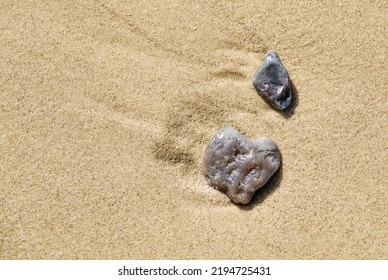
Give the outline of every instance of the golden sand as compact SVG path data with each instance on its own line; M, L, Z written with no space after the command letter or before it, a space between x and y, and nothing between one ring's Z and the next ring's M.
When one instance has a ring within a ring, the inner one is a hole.
M115 1L8 1L0 2L0 259L388 259L388 141L387 98L388 76L387 17L388 5L386 1L302 1ZM270 137L279 145L283 162L276 184L262 193L251 207L237 207L224 195L208 186L201 172L204 148L215 132L226 125L233 126L249 138ZM252 86L252 77L268 49L275 49L288 71L297 93L296 107L290 114L281 114L263 101Z

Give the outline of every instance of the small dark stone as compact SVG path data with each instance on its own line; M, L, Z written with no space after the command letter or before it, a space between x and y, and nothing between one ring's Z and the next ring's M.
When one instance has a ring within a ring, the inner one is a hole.
M290 105L292 101L293 95L292 88L287 71L283 65L278 55L275 50L270 50L266 55L265 60L255 74L253 80L253 84L255 88L260 95L265 100L270 104L277 109L282 110L286 109Z
M277 145L270 138L260 138L253 141L243 136L235 129L231 127L225 127L216 133L209 143L205 151L203 163L203 172L211 186L220 191L225 193L234 203L241 204L246 204L250 202L256 190L264 186L271 177L278 169L281 163L281 157Z

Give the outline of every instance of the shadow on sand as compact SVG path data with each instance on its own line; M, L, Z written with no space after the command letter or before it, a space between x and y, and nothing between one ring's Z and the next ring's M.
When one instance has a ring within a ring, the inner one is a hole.
M275 173L263 187L256 191L252 199L249 203L245 205L237 204L236 205L239 209L249 211L247 210L252 210L253 208L259 204L260 204L278 188L282 179L283 167L283 163Z

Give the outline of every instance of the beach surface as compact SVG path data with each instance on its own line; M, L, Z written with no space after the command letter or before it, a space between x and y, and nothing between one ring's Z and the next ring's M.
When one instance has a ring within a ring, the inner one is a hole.
M388 56L388 1L382 1L245 1L8 1L0 2L0 259L388 259ZM247 207L235 205L225 195L209 186L202 173L202 159L207 143L216 132L224 126L233 126L250 139L269 137L277 143L282 155L282 167ZM253 75L270 49L277 51L292 81L297 96L291 109L282 113L269 106L256 92L252 84Z

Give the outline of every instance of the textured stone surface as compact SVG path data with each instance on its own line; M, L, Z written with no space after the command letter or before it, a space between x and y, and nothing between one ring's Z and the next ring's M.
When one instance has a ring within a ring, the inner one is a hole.
M235 129L231 127L225 127L216 133L209 143L205 151L203 163L203 170L204 174L211 186L220 191L225 193L234 203L242 204L246 204L250 202L255 191L263 186L278 169L281 162L281 157L277 146L270 138L262 138L252 141L243 136Z
M277 109L282 110L286 109L290 105L292 101L293 95L292 88L286 68L283 65L276 51L272 50L267 53L264 61L255 74L253 80L253 84L258 93L270 104Z

